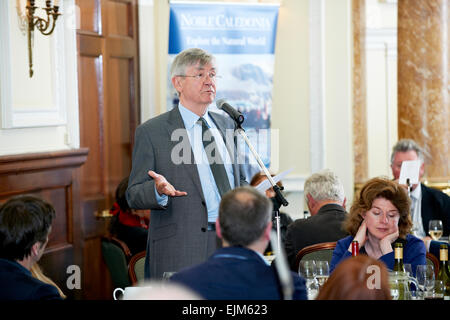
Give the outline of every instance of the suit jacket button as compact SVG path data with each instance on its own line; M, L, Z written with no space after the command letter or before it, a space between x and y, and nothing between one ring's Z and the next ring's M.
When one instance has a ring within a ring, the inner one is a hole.
M202 227L201 230L202 232L206 232L206 228Z
M205 201L202 201L202 205L205 206L206 206L206 205Z

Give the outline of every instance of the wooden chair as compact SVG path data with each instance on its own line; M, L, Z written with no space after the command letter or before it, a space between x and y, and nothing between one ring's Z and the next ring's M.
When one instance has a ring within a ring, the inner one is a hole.
M132 256L132 257L129 263L128 268L128 274L132 285L136 285L136 284L144 279L144 273L145 263L146 251L142 251Z
M115 288L119 287L124 288L131 284L128 274L128 262L131 257L131 253L127 245L122 241L114 237L108 237L104 236L106 237L102 237L101 242L102 254L105 262L110 273L113 284Z
M432 254L428 252L427 251L426 256L427 265L433 265L435 274L435 277L437 277L439 271L439 267L440 267L438 259Z
M323 242L325 243L320 243L308 246L302 249L297 253L296 257L295 266L295 270L298 271L299 265L301 260L321 260L331 262L332 254L336 246L336 242Z

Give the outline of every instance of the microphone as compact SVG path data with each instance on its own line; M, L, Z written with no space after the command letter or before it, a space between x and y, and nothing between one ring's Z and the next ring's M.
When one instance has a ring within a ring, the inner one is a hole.
M216 105L218 108L219 109L224 111L239 125L241 125L244 121L244 116L238 111L226 102L225 99L220 99L216 101Z

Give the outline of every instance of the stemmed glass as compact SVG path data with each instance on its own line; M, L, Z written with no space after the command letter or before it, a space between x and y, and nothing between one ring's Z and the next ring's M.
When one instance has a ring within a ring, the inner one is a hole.
M412 268L411 264L407 263L405 263L404 266L405 271L409 276L413 277Z
M441 220L430 220L429 223L429 233L432 238L432 239L436 241L440 239L443 233L443 225Z
M320 288L323 286L328 279L329 275L329 266L328 261L317 261L316 264L316 278L318 282Z
M315 261L311 260L306 260L304 261L300 261L299 269L299 273L306 281L306 286L308 298L308 300L312 300L317 296L318 292L318 284L316 278L316 273L317 271Z
M423 296L423 298L427 298L431 294L432 295L434 289L435 283L435 277L434 270L433 266L429 265L418 265L416 270L416 276L419 287L420 290Z

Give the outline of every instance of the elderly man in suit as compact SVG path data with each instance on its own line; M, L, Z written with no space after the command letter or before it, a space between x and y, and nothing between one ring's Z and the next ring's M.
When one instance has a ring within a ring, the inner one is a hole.
M287 256L291 269L295 272L295 263L297 252L307 246L324 242L331 242L339 240L347 235L343 229L342 224L346 217L345 205L346 199L343 186L336 174L327 169L310 176L305 182L304 189L305 198L311 215L308 219L299 219L295 221L288 226L285 242L285 247Z
M411 200L411 217L413 224L413 234L422 239L425 243L428 251L439 257L439 242L432 241L428 234L430 220L441 220L443 224L443 236L449 236L450 230L450 197L441 191L425 186L423 183L412 185L410 194ZM421 180L425 172L425 168L424 155L423 151L416 142L410 139L401 139L397 143L393 148L391 156L391 169L395 180L399 179L403 161L419 160L421 164L419 174L419 180Z
M60 300L61 298L56 287L41 281L34 277L31 272L32 267L38 262L43 254L47 244L52 222L55 217L55 210L50 204L36 197L29 195L22 195L11 198L1 206L0 211L0 300Z
M218 219L216 223L216 230L218 237L222 239L223 247L219 249L204 263L182 270L171 277L171 282L180 283L190 288L207 300L278 300L284 298L277 271L265 261L263 254L269 242L272 225L271 219L273 206L270 200L253 188L247 186L235 189L227 193L221 201ZM292 277L293 289L292 299L306 300L305 281L294 272L290 272Z
M208 106L215 100L217 71L214 56L200 49L194 48L185 50L176 56L171 67L171 81L179 96L179 106L142 124L136 130L131 172L126 196L130 207L134 209L151 209L151 221L148 233L145 278L161 278L164 272L175 272L184 267L203 262L216 248L218 242L215 235L215 221L217 217L220 200L224 193L243 184L247 184L242 166L238 162L238 153L236 144L233 138L235 124L230 118L208 111Z

